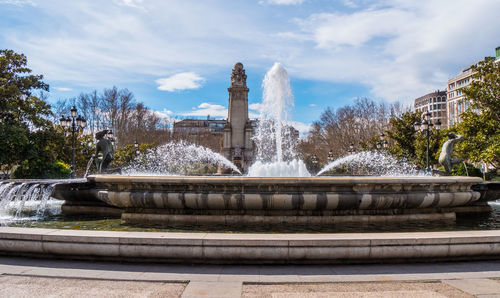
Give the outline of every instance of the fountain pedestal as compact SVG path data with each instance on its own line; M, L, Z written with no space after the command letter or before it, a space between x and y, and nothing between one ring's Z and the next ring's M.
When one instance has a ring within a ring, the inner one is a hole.
M456 213L465 212L483 212L489 210L489 206L480 201L480 193L470 188L481 182L481 178L463 177L328 177L288 178L227 177L147 176L123 176L101 175L88 177L88 181L93 187L91 191L87 189L86 194L100 200L110 206L114 206L123 210L122 218L125 222L175 225L176 224L203 224L276 223L328 224L350 221L382 221L445 219L453 219ZM67 194L75 195L75 190Z

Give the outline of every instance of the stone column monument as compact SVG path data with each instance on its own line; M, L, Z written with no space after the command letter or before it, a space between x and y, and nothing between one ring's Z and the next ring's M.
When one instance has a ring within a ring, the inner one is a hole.
M242 63L238 62L234 65L231 76L231 83L228 89L229 95L229 103L227 123L224 128L223 145L222 153L227 159L231 161L243 171L246 171L253 157L253 146L252 139L253 129L248 117L248 94L249 90L246 85L246 81L247 77L244 69Z

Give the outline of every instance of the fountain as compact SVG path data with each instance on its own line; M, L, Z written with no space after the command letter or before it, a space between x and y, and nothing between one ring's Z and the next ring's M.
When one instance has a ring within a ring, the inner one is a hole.
M352 167L368 167L369 173L380 176L312 177L294 151L292 131L287 124L289 110L294 104L287 71L277 62L265 76L261 116L253 138L257 152L255 161L248 171L247 176L179 176L175 173L185 174L189 168L206 161L228 168L237 173L238 169L227 159L204 148L184 143L170 143L137 158L137 162L125 169L126 175L90 175L85 182L56 186L53 196L67 202L62 207L65 213L96 212L121 212L121 218L126 223L137 223L149 225L204 225L216 223L225 225L254 223L331 224L350 221L397 221L443 219L455 218L456 214L489 211L489 207L477 191L471 190L472 186L482 182L481 178L457 177L409 176L415 169L379 152L364 152L342 158L327 165L320 173L324 173L341 164L346 164ZM242 65L237 63L234 68L242 72Z
M380 152L363 152L343 157L325 166L319 173L323 175L338 166L364 170L368 174L377 176L312 177L295 153L293 134L287 123L286 109L294 105L288 77L281 64L275 64L266 76L263 84L264 92L261 118L254 137L257 154L246 176L241 176L237 167L226 158L205 148L180 142L166 144L137 157L134 163L123 169L122 175L93 175L80 180L38 182L22 181L7 181L0 184L0 211L13 209L4 206L15 205L17 211L8 213L19 219L29 205L37 206L30 211L35 217L51 209L49 195L64 202L61 207L62 213L121 216L122 222L156 227L183 226L192 231L194 226L201 226L203 231L210 230L210 225L219 224L237 230L240 225L268 226L271 232L286 222L290 226L329 226L381 222L404 222L438 220L453 220L459 214L487 212L491 210L486 201L498 199L498 190L491 192L479 178L467 177L442 177L407 175L416 172L412 166L395 160ZM34 229L0 228L0 253L17 255L21 254L120 260L245 263L310 263L371 262L392 259L405 260L409 259L422 260L493 257L500 255L499 233L495 231L475 232L474 237L458 232L439 234L416 233L370 234L265 234L147 233L69 231ZM215 166L228 168L239 176L185 176L207 162ZM241 78L246 79L241 63L234 66L240 73L236 92L248 92ZM248 123L235 122L235 126L246 132ZM230 156L236 146L227 146L226 156ZM241 94L233 100L246 99Z

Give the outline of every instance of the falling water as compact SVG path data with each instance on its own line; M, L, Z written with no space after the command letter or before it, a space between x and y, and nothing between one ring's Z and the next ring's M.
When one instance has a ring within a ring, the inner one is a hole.
M0 225L3 225L18 221L37 220L49 215L59 214L62 201L53 199L50 196L55 184L42 184L26 181L28 182L0 182Z
M345 156L329 163L318 172L318 176L341 167L345 170L349 172L349 174L368 175L389 176L413 176L418 174L417 169L415 165L395 159L395 158L380 151L365 151Z
M182 141L178 142L173 142L165 144L159 147L148 150L145 154L141 154L128 166L123 169L122 173L126 175L168 175L191 174L204 171L209 165L231 169L235 172L241 174L237 167L223 156L207 148Z
M466 173L467 176L469 176L468 169L466 164L464 160L463 163Z
M263 97L259 122L253 139L256 145L257 151L256 161L249 169L248 176L258 176L299 177L310 176L304 163L298 159L295 149L296 136L293 135L293 129L288 123L290 110L294 104L293 96L291 91L289 78L287 72L280 63L275 63L265 76L263 83Z
M91 166L94 159L94 155L93 157L92 155L88 162L85 173L83 177L84 178L86 178L89 172L89 170Z

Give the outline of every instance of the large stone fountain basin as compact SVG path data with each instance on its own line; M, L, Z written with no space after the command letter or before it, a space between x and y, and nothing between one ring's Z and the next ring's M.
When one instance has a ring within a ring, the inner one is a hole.
M97 198L110 205L123 209L122 219L129 222L212 223L259 222L286 222L284 221L311 223L311 218L320 219L320 223L332 222L332 217L367 215L368 216L414 214L434 214L432 218L447 218L459 208L472 205L480 199L480 193L471 189L473 185L481 183L483 179L470 177L310 177L306 178L211 176L128 176L98 175L88 177L88 182L92 185Z

